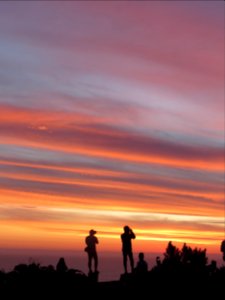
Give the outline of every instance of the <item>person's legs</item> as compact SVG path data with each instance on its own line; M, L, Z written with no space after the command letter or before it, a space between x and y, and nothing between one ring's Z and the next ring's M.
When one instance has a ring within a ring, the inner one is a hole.
M92 263L92 257L91 253L88 253L88 264L89 272L92 272L92 265L91 267Z
M99 271L98 270L98 257L97 253L94 253L93 257L94 261L95 272Z
M131 269L132 273L134 270L134 263L133 254L131 251L129 254L129 257Z
M123 262L125 273L127 273L127 255L124 251L123 253Z

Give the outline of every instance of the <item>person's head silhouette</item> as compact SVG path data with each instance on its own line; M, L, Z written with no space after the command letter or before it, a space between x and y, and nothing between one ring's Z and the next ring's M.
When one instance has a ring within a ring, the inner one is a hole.
M144 260L144 254L145 253L141 252L139 254L139 260L142 261Z
M90 236L91 235L92 236L96 234L98 232L92 229L89 231Z
M130 231L130 230L129 226L125 225L127 226L124 226L124 231L127 235Z

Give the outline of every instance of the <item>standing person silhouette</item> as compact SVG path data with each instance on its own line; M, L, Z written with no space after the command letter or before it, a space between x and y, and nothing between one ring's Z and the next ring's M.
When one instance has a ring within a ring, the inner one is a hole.
M98 244L99 243L97 238L95 235L97 232L95 230L91 229L89 232L89 235L86 237L85 242L87 246L85 249L88 255L88 263L89 273L92 273L92 262L94 259L94 270L96 274L98 271L98 257L96 248L96 244Z
M127 273L127 257L129 257L129 259L132 273L134 270L134 262L132 249L132 245L131 240L136 238L136 237L131 228L128 227L130 226L124 226L124 232L125 233L121 234L122 245L123 261L123 262L125 273Z
M220 249L222 253L223 262L224 260L225 262L225 238L221 243Z

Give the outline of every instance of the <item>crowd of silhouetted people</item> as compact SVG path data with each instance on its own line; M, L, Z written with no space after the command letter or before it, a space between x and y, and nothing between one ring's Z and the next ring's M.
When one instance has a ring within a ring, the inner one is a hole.
M18 295L32 299L31 292L40 296L45 291L56 296L82 293L84 297L96 295L98 298L101 296L106 299L104 295L108 293L112 296L123 295L131 296L148 293L149 291L161 298L172 294L174 299L178 298L177 289L182 288L189 297L195 290L195 295L201 298L204 296L218 298L224 298L225 294L225 265L218 268L217 263L214 259L209 263L207 258L206 249L192 248L185 243L181 249L178 248L169 240L162 259L157 255L153 268L149 270L143 251L139 253L137 262L135 265L132 249L132 239L135 239L135 235L132 229L128 226L124 226L124 231L121 235L122 249L122 255L124 272L117 281L111 282L98 282L98 258L96 246L99 242L94 229L90 230L88 235L85 239L86 246L84 250L87 252L89 273L87 275L79 269L72 269L68 267L64 258L60 257L55 267L51 265L42 267L39 263L23 264L16 265L12 271L8 272L0 271L0 295L11 295L8 297L14 297ZM222 241L220 249L222 253L223 260L225 261L225 240ZM130 272L128 272L128 260L129 258Z

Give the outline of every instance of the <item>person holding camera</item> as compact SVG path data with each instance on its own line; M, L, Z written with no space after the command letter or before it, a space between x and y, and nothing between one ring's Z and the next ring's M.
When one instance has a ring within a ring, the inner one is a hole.
M122 246L123 262L125 273L127 273L127 258L129 258L131 270L133 273L134 269L134 262L132 248L132 244L131 240L136 238L136 237L131 228L128 227L130 226L124 226L124 233L122 234L121 235Z

